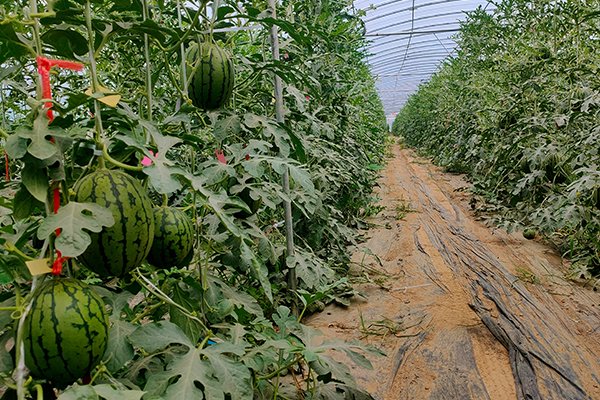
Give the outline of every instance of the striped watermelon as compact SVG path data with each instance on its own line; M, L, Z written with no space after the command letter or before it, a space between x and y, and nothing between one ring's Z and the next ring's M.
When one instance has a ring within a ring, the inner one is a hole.
M111 210L115 221L114 225L104 229L99 233L90 233L92 242L83 254L77 258L87 267L102 276L114 276L121 277L133 269L139 266L146 257L150 249L154 235L154 226L153 205L138 181L122 171L103 169L99 170L83 178L75 187L75 201L96 203Z
M199 45L191 49L188 55L188 61L195 68L194 73L188 88L188 95L194 105L195 106L204 110L214 110L222 107L227 101L232 94L234 83L234 67L232 61L224 50L214 44L206 43L200 43Z
M72 278L54 278L44 283L39 289L32 302L30 310L25 319L23 327L24 333L25 363L33 376L47 379L56 383L69 384L86 375L100 362L106 350L108 343L109 319L102 299L87 284Z
M194 238L194 232L191 219L182 211L176 208L162 207L154 209L154 220L155 227L153 243L148 257L148 261L157 268L183 267L184 262L190 254L193 246Z

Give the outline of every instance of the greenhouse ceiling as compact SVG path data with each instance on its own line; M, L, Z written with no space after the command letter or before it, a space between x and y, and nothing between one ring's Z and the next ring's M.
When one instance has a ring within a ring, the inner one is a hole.
M481 6L489 11L493 9L493 5L487 1L481 0L356 0L353 5L367 13L363 18L366 25L366 36L371 41L368 60L373 73L378 79L377 86L389 124L405 103L408 96L417 90L419 84L428 80L444 59L453 54L456 44L453 39L459 28L459 21L464 20L467 12L472 11Z

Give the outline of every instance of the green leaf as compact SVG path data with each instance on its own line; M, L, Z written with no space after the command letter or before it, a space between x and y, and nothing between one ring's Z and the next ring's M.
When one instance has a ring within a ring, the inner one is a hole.
M6 18L5 18L2 24L0 24L0 63L4 63L10 55L16 58L20 58L29 54L30 56L33 52L33 42L20 33L15 32L13 22Z
M249 262L251 266L255 276L259 281L269 301L273 302L273 298L271 288L271 284L268 278L268 269L260 257L258 257L254 251L247 245L245 241L242 241L240 247L241 255L243 259Z
M44 160L53 156L57 153L58 149L54 143L50 142L49 137L56 136L65 136L66 134L62 128L52 126L48 126L49 120L44 112L40 112L34 122L32 128L28 126L19 126L16 131L15 134L24 139L30 140L27 149L28 153L40 160Z
M14 367L14 362L13 362L11 353L8 351L6 351L6 347L9 340L14 339L15 330L10 329L0 335L0 349L3 349L0 352L0 373L6 375L10 375Z
M19 189L15 194L13 204L13 215L16 220L21 220L28 217L34 213L36 209L40 211L46 210L43 203L33 197L25 187L22 183Z
M170 316L170 321L180 327L187 336L191 343L197 344L202 333L202 327L200 323L188 317L182 313L180 309L172 305L169 312ZM192 300L188 292L183 289L179 285L175 285L172 293L170 297L173 301L189 310L201 310L200 306L196 302Z
M263 127L263 133L266 137L273 138L275 143L279 150L281 155L286 156L289 154L290 150L289 137L285 129L280 126L276 121L270 118L250 113L244 115L244 125L249 128L255 129L261 126Z
M31 195L41 202L45 202L48 194L49 184L45 169L39 169L30 164L25 164L21 174L22 183Z
M86 385L82 386L75 386L70 388L64 392L60 395L59 400L99 400L98 394L95 391L92 386Z
M59 398L59 400L99 400L100 397L107 400L140 400L145 392L136 390L120 390L108 384L101 384L92 386L88 385L71 387L62 394Z
M30 281L32 277L24 261L20 258L14 255L8 254L0 254L0 268L8 275L14 280L22 282Z
M109 332L109 339L108 346L103 359L109 372L114 373L121 369L125 364L133 359L134 355L134 350L128 338L129 335L138 328L138 325L132 324L128 322L120 320L114 320Z
M119 390L108 384L100 384L92 387L99 396L107 400L140 400L145 393L146 392L135 390Z
M117 135L116 139L120 140L131 146L141 150L146 157L149 157L153 163L143 169L144 173L149 176L152 185L156 191L162 194L168 194L180 189L182 185L179 180L174 178L175 175L185 175L185 171L181 168L173 164L166 156L171 147L181 142L181 139L175 137L162 135L156 125L147 121L140 120L139 122L151 135L158 148L157 152L153 157L148 151L143 144L132 138L122 135Z
M15 134L9 136L6 142L5 150L9 156L14 159L20 159L27 154L27 140Z
M114 220L111 210L94 203L83 203L71 202L59 209L57 214L50 215L42 222L38 230L38 239L44 239L57 229L61 229L60 235L56 238L55 243L56 248L66 257L75 257L80 255L84 252L91 242L90 235L83 230L85 229L94 232L100 232L103 226L109 227L114 224Z
M0 331L1 331L14 321L12 315L14 310L0 310ZM16 305L16 297L11 297L0 303L0 308L4 308L13 307Z
M139 327L128 336L134 346L143 348L147 353L153 353L158 350L166 348L169 344L180 344L188 347L189 348L194 348L194 344L190 342L189 338L185 334L177 325L167 321L159 321L161 322L145 324Z
M214 285L218 286L224 299L230 300L234 305L241 309L244 308L247 312L259 317L263 317L263 311L255 298L245 292L239 291L226 284L226 283L214 276L208 275L208 280Z
M223 392L231 394L231 400L252 400L253 396L253 390L250 372L244 364L233 360L222 353L232 353L232 345L218 344L203 349L202 354L207 357L213 370L214 375L220 383L220 388ZM244 349L241 347L241 353L244 353Z
M238 135L241 130L241 126L239 116L235 115L227 115L225 118L217 120L212 131L213 135L218 142L221 142L229 136L232 135Z
M219 383L213 376L213 371L208 361L201 359L201 350L193 347L185 355L176 357L172 362L168 364L166 371L150 376L144 388L150 397L161 395L161 399L168 400L201 400L205 397L207 400L224 399L223 391ZM196 382L200 382L204 387L204 393L196 386ZM169 385L169 381L175 377L179 378L176 383Z
M47 31L41 36L42 41L50 45L56 49L56 55L69 58L70 59L76 59L75 55L81 56L86 54L89 50L87 40L79 33L72 28L68 26L61 25Z

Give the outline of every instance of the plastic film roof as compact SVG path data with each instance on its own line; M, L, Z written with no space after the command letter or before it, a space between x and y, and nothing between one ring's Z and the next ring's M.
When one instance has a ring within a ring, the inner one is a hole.
M445 58L453 54L456 44L453 39L459 28L459 21L465 20L465 12L472 11L481 6L490 11L494 7L485 0L354 0L355 8L365 10L367 15L363 19L366 25L366 36L371 42L369 51L372 55L367 58L372 71L378 78L377 86L389 124L393 121L395 115L405 103L408 96L417 90L419 84L428 80Z

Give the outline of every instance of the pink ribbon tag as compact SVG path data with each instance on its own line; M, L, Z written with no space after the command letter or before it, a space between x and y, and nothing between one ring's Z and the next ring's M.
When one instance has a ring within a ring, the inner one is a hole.
M141 162L142 165L147 166L151 165L152 164L152 160L149 157L145 156ZM151 151L148 152L155 157L155 159L158 154L154 155L155 154Z
M221 163L226 164L228 164L227 163L226 159L222 150L216 149L215 152L217 156L217 158Z

